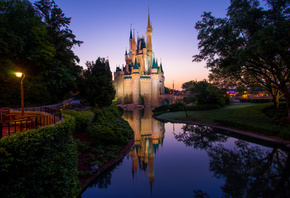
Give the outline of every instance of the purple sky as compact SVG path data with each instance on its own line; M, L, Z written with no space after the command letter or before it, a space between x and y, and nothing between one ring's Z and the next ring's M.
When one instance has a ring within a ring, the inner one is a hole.
M226 9L230 4L230 0L134 0L55 0L56 4L62 9L66 16L72 18L70 28L79 40L85 42L79 47L75 47L74 52L81 60L80 65L84 66L86 61L93 61L100 57L109 57L111 72L115 71L116 65L121 66L125 63L124 57L125 51L129 46L129 39L130 25L131 23L136 32L139 32L139 36L146 36L146 32L148 12L148 5L150 9L150 15L153 31L152 47L159 62L161 57L165 76L165 86L172 88L174 79L174 89L181 89L182 83L192 80L200 80L207 79L208 71L205 67L205 63L192 63L192 55L198 54L197 42L197 32L194 28L196 21L201 20L201 16L204 11L211 11L215 17L224 17L226 13Z

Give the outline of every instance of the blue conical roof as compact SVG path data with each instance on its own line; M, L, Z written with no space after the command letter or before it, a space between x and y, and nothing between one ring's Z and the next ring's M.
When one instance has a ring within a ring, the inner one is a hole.
M130 31L130 39L134 38L132 36L132 26L131 24Z
M133 70L134 69L139 69L136 58L135 57L135 62Z
M152 69L158 69L158 65L156 61L155 62L155 58L154 57L153 62Z
M160 67L161 73L164 73L162 65L162 63L160 63Z

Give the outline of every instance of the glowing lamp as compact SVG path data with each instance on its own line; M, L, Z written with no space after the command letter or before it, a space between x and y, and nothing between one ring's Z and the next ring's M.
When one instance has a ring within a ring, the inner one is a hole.
M23 81L25 77L25 74L21 72L17 72L15 73L16 77L20 78L22 77L20 85L21 91L21 115L24 115L24 100L23 85Z
M16 77L20 77L18 78L22 77L22 74L24 73L18 72L15 73Z

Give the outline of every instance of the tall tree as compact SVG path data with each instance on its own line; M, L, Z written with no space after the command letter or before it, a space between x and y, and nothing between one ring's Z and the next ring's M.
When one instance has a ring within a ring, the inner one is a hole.
M56 99L62 99L66 97L75 85L75 80L77 76L80 71L80 67L76 66L79 61L79 59L72 50L72 46L76 45L80 46L83 41L75 40L76 37L69 28L71 18L65 16L61 9L57 6L53 0L39 0L35 5L46 27L49 41L56 48L56 53L53 61L46 65L47 70L43 72L43 75L47 84L51 89L53 95L58 96Z
M78 79L78 88L81 96L89 102L92 107L98 106L102 107L111 105L116 93L114 87L112 83L112 73L111 73L108 60L99 57L95 62L86 62L87 69L82 72L83 75Z
M198 61L207 60L207 65L213 72L220 71L226 71L229 75L241 80L254 79L255 83L259 83L273 93L273 97L280 97L282 91L287 103L288 116L290 119L290 58L289 54L290 46L290 17L289 0L266 0L266 7L260 7L260 2L257 0L231 0L231 4L228 9L227 17L223 18L214 18L211 14L205 12L202 16L202 21L197 22L195 27L198 31L199 46L200 53L193 56L193 61Z
M75 80L80 72L80 67L76 65L79 60L72 50L72 46L81 44L81 42L76 40L71 30L67 29L70 23L70 18L66 17L58 6L52 1L45 0L36 2L35 6L27 0L9 0L5 1L0 1L0 67L1 71L0 76L0 105L9 106L20 104L19 99L14 96L20 96L19 83L12 72L21 71L25 73L24 89L25 105L36 105L53 103L68 97L76 84Z
M199 104L201 105L206 104L219 104L223 105L224 102L221 90L205 80L201 81L191 81L184 83L183 82L182 88L187 90L190 94L189 98L190 97Z

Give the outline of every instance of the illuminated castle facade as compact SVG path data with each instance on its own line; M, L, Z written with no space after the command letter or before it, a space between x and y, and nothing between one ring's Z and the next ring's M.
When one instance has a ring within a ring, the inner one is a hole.
M135 38L135 30L132 34L132 26L130 30L129 45L129 51L126 50L125 55L125 59L126 65L121 68L117 67L114 73L114 85L116 90L116 94L119 100L123 104L143 105L156 107L160 105L160 95L164 93L164 74L161 62L159 66L157 60L154 55L152 48L152 35L153 29L151 25L149 12L148 15L148 22L146 34L146 41L144 36Z

